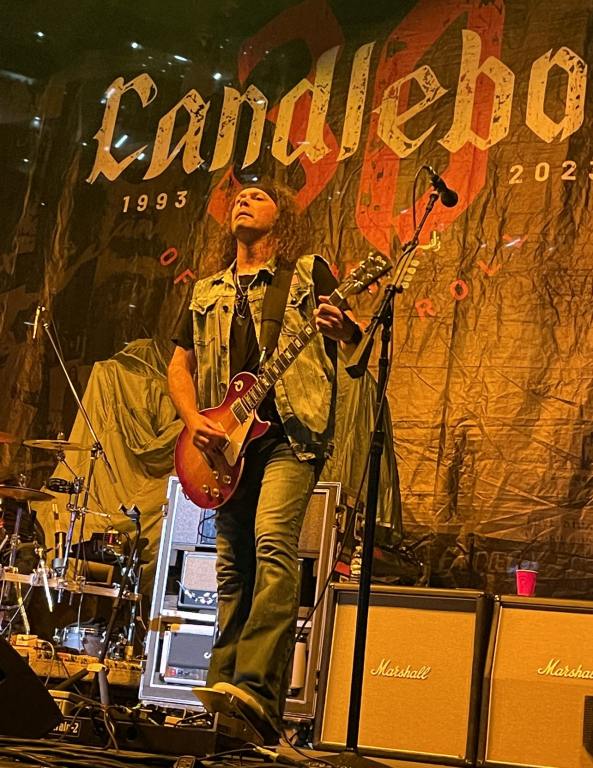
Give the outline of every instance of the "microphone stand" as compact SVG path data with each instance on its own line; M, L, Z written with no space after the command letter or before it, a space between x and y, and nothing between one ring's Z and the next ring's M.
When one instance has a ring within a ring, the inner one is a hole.
M90 495L91 484L94 474L95 463L99 457L104 463L110 482L115 485L117 480L109 461L94 429L89 416L78 394L66 367L63 357L56 339L50 329L48 321L42 321L41 324L50 342L76 403L78 410L82 415L93 441L87 483L83 488L84 478L75 477L74 485L76 496L75 504L69 502L70 522L67 534L63 559L61 565L61 578L66 579L76 520L81 517L81 538ZM74 567L73 578L77 580L80 554L82 542L79 542ZM43 306L38 306L34 324L33 337L35 339L39 317L47 309ZM63 586L58 587L58 603L62 602ZM80 492L84 493L82 507L77 506Z
M383 419L389 368L389 350L392 333L395 294L403 290L405 276L412 264L414 252L418 245L420 233L440 194L434 190L430 195L423 215L410 241L403 246L402 255L396 266L396 271L392 281L385 288L381 304L365 332L364 337L345 369L353 379L362 376L367 367L376 332L382 326L380 355L378 365L377 398L376 402L374 428L371 440L366 506L364 522L360 580L358 593L350 699L345 749L335 756L324 757L324 761L343 768L360 768L386 765L359 755L358 748L363 680L371 585L374 544L381 463L384 445Z
M68 372L62 355L49 327L49 323L46 321L41 323L56 355L59 364L62 370L77 405L78 410L81 414L91 435L93 440L93 444L91 449L93 458L101 458L104 463L110 482L116 484L117 480L109 461L94 429L89 416L79 396ZM88 499L88 492L90 488L90 476L89 481L85 495L85 506ZM46 308L41 308L42 313Z

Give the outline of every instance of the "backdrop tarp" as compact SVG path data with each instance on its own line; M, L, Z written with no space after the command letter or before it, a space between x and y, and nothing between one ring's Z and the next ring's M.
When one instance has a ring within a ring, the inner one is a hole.
M435 584L477 584L501 591L511 588L511 568L520 559L540 561L540 593L587 597L593 588L593 438L591 297L593 282L591 191L593 171L591 75L593 0L415 0L363 3L334 0L185 2L163 13L161 2L105 4L96 0L64 1L61 14L39 5L26 18L19 3L5 8L0 36L0 163L1 167L0 274L0 428L23 437L50 437L71 427L75 413L44 332L32 341L30 325L39 302L46 306L81 393L95 363L109 360L134 338L168 339L186 306L193 279L214 258L210 250L234 177L275 176L294 187L309 222L314 246L342 276L372 248L396 258L413 231L412 186L417 169L428 162L460 196L456 207L435 206L422 237L415 276L397 302L389 397L407 533L424 544ZM52 456L3 445L1 469L7 476L24 468L40 481L52 468ZM362 320L368 320L379 298L363 296L354 305ZM428 195L428 175L420 174L416 212L420 216Z

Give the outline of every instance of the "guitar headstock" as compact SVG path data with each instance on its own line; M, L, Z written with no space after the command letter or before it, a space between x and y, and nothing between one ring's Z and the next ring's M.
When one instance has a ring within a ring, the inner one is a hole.
M393 265L381 254L376 252L368 256L363 262L351 272L337 290L342 300L344 300L349 296L360 293L377 280L392 269Z

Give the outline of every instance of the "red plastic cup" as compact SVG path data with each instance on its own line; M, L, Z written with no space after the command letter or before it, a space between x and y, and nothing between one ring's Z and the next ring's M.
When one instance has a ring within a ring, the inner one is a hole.
M525 596L533 596L535 592L537 576L537 571L530 569L516 569L516 590L518 595Z

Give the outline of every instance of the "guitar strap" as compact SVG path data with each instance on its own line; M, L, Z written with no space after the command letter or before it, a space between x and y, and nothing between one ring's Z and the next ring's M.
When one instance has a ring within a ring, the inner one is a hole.
M285 266L279 266L275 271L271 281L268 285L264 295L262 307L262 318L260 336L260 346L261 352L259 365L261 370L263 363L269 359L276 349L287 302L289 290L294 272L295 264Z

